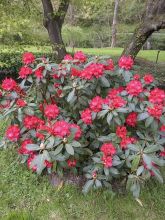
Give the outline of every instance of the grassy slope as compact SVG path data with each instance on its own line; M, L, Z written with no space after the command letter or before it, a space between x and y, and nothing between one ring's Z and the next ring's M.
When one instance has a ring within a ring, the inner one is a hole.
M103 55L116 56L120 56L123 49L124 48L75 48L75 51L80 50L81 50L88 54L97 55ZM157 50L141 50L138 55L138 57L144 58L150 61L156 61L157 54ZM23 46L22 49L26 51L37 52L51 52L51 47L47 46L40 47L32 46ZM165 51L161 51L159 55L159 59L158 62L165 62ZM18 49L16 48L3 48L0 44L0 48L2 52L7 52L11 50L12 52L13 50L15 51ZM68 48L66 49L70 52L72 52L72 48ZM20 50L19 47L18 50Z
M76 219L87 220L89 219L94 220L100 219L101 220L144 220L148 219L153 220L164 220L164 203L165 193L164 186L154 182L148 184L141 196L144 207L140 207L137 202L133 199L131 195L120 195L120 194L113 196L107 192L98 191L89 193L87 196L83 196L80 190L70 186L65 186L58 190L49 183L47 176L38 177L36 174L30 172L25 166L18 163L16 150L7 149L7 150L0 150L0 165L1 169L0 178L0 193L1 197L0 204L0 215L2 220L72 220ZM0 130L2 135L4 129L2 123Z

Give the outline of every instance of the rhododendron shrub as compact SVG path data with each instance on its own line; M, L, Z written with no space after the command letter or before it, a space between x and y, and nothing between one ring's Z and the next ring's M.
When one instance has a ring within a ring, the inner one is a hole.
M48 173L55 172L59 175L69 172L79 175L85 174L86 182L83 188L83 192L86 193L92 188L96 189L102 187L110 189L114 180L125 182L127 187L133 194L135 198L139 197L140 187L150 178L155 178L162 183L163 181L160 171L160 167L165 165L165 150L164 146L165 142L165 91L156 87L155 79L150 73L146 73L144 77L133 71L133 60L129 57L121 57L116 67L111 59L100 57L88 57L80 51L72 55L66 55L63 61L59 64L52 63L46 58L37 58L31 53L25 53L22 59L24 64L19 72L19 78L23 80L20 84L16 83L12 78L7 78L3 81L0 90L0 103L1 119L11 122L5 133L4 137L1 141L1 146L13 145L18 152L20 159L27 164L28 168L39 174L48 170Z

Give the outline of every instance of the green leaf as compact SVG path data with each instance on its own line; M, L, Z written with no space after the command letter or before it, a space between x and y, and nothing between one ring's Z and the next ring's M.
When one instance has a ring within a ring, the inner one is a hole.
M144 149L144 153L149 154L157 151L160 150L160 146L158 145L152 145L150 146L149 146Z
M74 149L70 144L67 144L65 145L66 151L69 153L67 154L74 155Z
M123 78L124 78L125 82L129 82L132 75L132 73L128 71L124 71L122 74Z
M163 115L162 117L161 115L160 120L162 123L163 124L165 124L165 117Z
M112 113L109 113L107 116L107 122L110 126L111 122L111 121L113 117Z
M152 168L152 158L146 154L143 154L143 159L146 164L149 170L150 169Z
M139 122L140 121L143 120L149 117L149 116L148 112L143 112L145 113L140 113L137 118Z
M127 147L131 150L137 152L139 151L139 149L137 145L132 144L128 144Z
M99 119L100 118L106 115L109 111L110 110L104 110L100 111L97 115Z
M58 155L62 150L63 148L63 144L61 144L58 146L57 147L54 151L54 155Z
M139 166L136 172L137 177L138 176L141 175L144 170L144 166L140 166L140 168Z
M85 194L87 194L94 184L94 180L88 180L83 187L82 192Z
M156 178L159 182L163 184L164 180L163 182L163 177L161 175L160 171L158 169L154 168L152 168L153 173L154 173Z
M102 76L100 79L101 81L103 86L106 87L110 87L110 83L109 82L106 78L107 77Z
M70 144L74 147L81 147L81 145L78 141L74 141Z
M26 146L27 150L30 150L35 151L40 150L40 146L36 144L27 144Z
M67 101L67 102L71 102L75 94L75 89L74 89L68 94Z
M101 188L102 186L102 184L100 180L96 179L95 182L96 189L97 188Z
M118 170L115 168L111 167L109 170L109 171L112 175L116 175L115 176L120 174Z
M135 171L137 168L139 164L140 160L140 155L136 155L133 160L132 162L131 171Z
M150 126L154 119L154 118L150 116L150 117L147 118L145 122L145 126L146 128Z

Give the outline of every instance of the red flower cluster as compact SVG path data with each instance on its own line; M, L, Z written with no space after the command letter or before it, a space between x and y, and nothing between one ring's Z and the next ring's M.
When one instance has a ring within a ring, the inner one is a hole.
M107 60L107 65L104 65L104 70L106 70L113 71L114 69L114 64L112 59L108 59L110 60Z
M117 96L112 99L110 98L111 99L107 98L109 99L105 99L105 105L107 102L107 105L108 103L111 109L115 109L120 108L126 105L127 101L122 98L123 97Z
M159 155L162 157L165 157L165 147L160 153Z
M137 113L136 112L132 112L127 116L126 120L126 124L132 127L135 127L137 123Z
M66 54L64 57L64 60L73 60L73 58L70 54Z
M165 91L161 89L157 88L154 89L150 92L149 99L150 102L156 104L160 104L164 102L165 100Z
M29 150L25 147L29 144L33 144L33 141L30 139L26 139L22 142L21 146L18 151L20 155L21 154L31 154L34 152Z
M105 156L112 156L116 153L116 149L113 145L112 143L104 143L101 147L100 149L102 153L103 152Z
M86 62L87 58L85 54L81 51L77 51L74 55L74 60L78 60L81 64L82 63Z
M22 99L18 99L16 102L16 103L19 107L23 107L27 105L27 103Z
M108 168L112 166L112 157L116 152L116 150L112 143L106 143L102 145L100 149L101 151L102 153L103 151L103 155L102 159L104 166Z
M99 78L103 75L104 67L104 65L103 64L95 63L91 63L91 64L87 66L84 70L81 71L81 73L80 77L83 79L85 79L90 80L94 78L94 77Z
M134 63L133 59L129 56L123 56L119 59L118 63L119 67L126 70L130 70L132 67Z
M143 87L141 82L137 80L134 80L130 81L127 85L126 89L128 93L129 94L134 96L138 96L143 90Z
M157 119L158 119L162 116L163 110L163 106L160 104L156 104L152 107L148 107L147 110L150 115Z
M132 144L136 142L136 139L132 137L124 137L120 143L121 150L122 149L126 149L128 144Z
M67 161L68 167L70 167L71 168L76 166L77 162L77 160L75 159L72 160L68 159Z
M60 121L55 122L55 123L52 127L52 131L53 135L63 138L66 136L70 135L70 126L68 122L62 120Z
M6 131L6 135L7 139L9 139L11 141L15 142L19 139L20 135L20 127L19 129L18 125L11 125Z
M165 125L162 125L160 129L160 131L165 132Z
M81 118L84 123L89 125L92 124L92 113L90 109L88 108L86 109L85 110L81 112Z
M34 62L35 60L35 55L34 57L33 53L29 52L27 52L23 54L22 60L24 64L30 64Z
M37 70L36 69L34 73L35 75L38 79L42 79L43 77L43 73L42 73L44 69L43 67L39 67Z
M81 75L81 71L75 68L71 68L71 76L80 77Z
M75 137L75 140L77 140L81 137L82 133L80 126L79 126L76 124L70 124L70 129L75 129L76 130L75 135L74 139Z
M58 117L56 116L58 116L60 111L59 110L58 106L55 104L49 104L51 105L46 105L44 112L45 116L50 120L50 119L54 119Z
M146 74L143 78L146 84L151 84L154 80L154 78L152 74Z
M23 68L22 66L19 72L20 79L21 78L23 79L26 78L30 75L31 75L33 71L32 70L30 67L24 66Z
M103 99L99 96L94 97L92 100L91 99L89 106L90 104L90 109L95 112L97 112L101 111L103 102Z
M116 130L116 135L121 138L125 138L127 134L127 130L125 126L118 126Z
M116 96L120 94L124 89L124 87L117 87L119 88L114 88L109 90L108 95L108 97L112 99L115 98L116 98Z
M24 126L28 129L37 129L37 128L40 124L43 125L44 125L44 121L39 118L36 116L31 116L27 115L23 120L23 122Z
M53 164L53 163L47 160L46 161L45 159L44 164L47 168L52 168Z
M140 75L139 74L135 74L133 77L134 80L139 80L140 79Z
M11 91L15 90L15 89L17 85L17 83L15 82L16 81L11 78L8 78L4 79L1 86L3 87L1 88L7 91Z

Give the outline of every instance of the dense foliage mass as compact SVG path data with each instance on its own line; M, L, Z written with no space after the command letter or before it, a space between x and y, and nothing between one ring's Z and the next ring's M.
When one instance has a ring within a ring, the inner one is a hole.
M52 63L44 57L40 58L36 58L33 54L28 52L24 54L22 59L24 66L20 68L19 77L23 81L19 84L11 78L4 79L0 88L0 103L1 119L11 122L0 145L4 147L11 145L16 148L20 157L21 161L27 163L28 168L39 174L47 170L48 173L55 172L61 175L70 172L74 173L75 175L84 173L86 181L82 192L87 193L92 187L95 188L105 187L111 190L111 185L115 179L126 184L127 188L133 192L134 197L139 198L140 186L151 177L157 178L162 184L163 180L159 168L165 165L165 150L164 146L165 142L165 91L157 88L153 76L147 72L143 78L138 74L131 70L134 63L131 57L121 57L118 62L118 66L115 67L113 61L105 57L95 57L89 58L80 51L75 53L73 58L71 55L66 55L63 61L59 64Z

